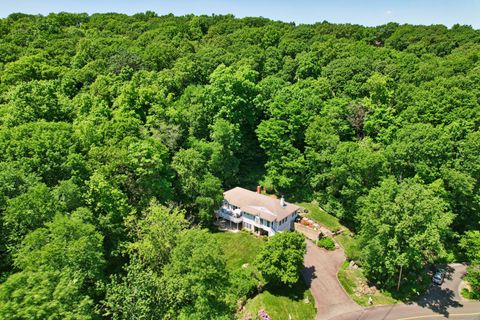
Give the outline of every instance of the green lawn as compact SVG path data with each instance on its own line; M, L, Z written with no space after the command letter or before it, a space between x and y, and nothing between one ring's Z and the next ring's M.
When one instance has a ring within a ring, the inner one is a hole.
M246 263L252 263L262 247L265 241L261 238L255 236L245 231L235 233L231 232L218 232L212 234L220 244L225 254L227 261L227 267L231 270L236 270Z
M248 300L244 310L241 315L242 316L248 313L252 315L254 320L260 309L264 309L272 319L279 320L283 319L288 320L290 315L292 320L306 320L315 319L316 313L315 302L310 292L301 279L297 285L292 288L271 289L267 289L252 299Z
M340 229L342 226L337 218L329 214L319 207L317 204L313 203L301 202L296 204L308 210L307 217L312 219L328 228L328 229L333 230Z
M357 238L353 237L348 229L345 229L345 231L339 235L335 236L335 240L343 247L345 254L350 260L358 261L360 257L360 249L359 247Z
M361 284L366 284L367 280L363 274L361 268L353 270L348 270L349 263L346 260L342 265L337 275L339 281L349 296L358 304L364 306L369 306L368 302L368 298L371 297L373 302L372 305L378 305L393 304L398 301L393 298L387 293L378 290L375 294L370 295L366 294L361 294L354 291Z
M292 288L287 287L272 289L266 288L263 292L248 300L242 314L248 312L255 316L262 307L274 319L288 319L288 314L294 319L314 319L316 314L315 303L313 298L305 283L301 282ZM266 240L244 231L235 233L229 232L217 232L212 234L220 244L226 256L228 269L234 271L246 263L252 263L264 244Z
M357 261L359 257L359 253L358 242L356 238L352 236L350 230L344 226L340 223L339 219L329 214L322 209L315 202L309 203L304 202L296 204L300 206L306 208L308 212L306 216L323 225L329 229L334 230L342 229L345 231L340 234L334 237L337 242L343 247L346 255L349 259Z

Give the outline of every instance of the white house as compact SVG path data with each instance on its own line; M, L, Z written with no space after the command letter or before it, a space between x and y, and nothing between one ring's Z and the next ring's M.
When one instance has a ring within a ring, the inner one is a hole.
M217 217L227 220L236 225L236 229L247 229L255 233L271 236L280 231L288 230L292 230L294 222L301 207L285 202L283 197L280 199L276 199L239 187L237 187L224 192L224 200L221 208L217 212Z

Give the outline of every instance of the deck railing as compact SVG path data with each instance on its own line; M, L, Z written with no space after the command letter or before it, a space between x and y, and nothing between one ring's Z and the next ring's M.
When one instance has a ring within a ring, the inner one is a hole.
M227 220L231 221L235 223L241 223L243 220L241 216L236 216L234 212L230 210L224 208L220 208L217 212L218 216Z

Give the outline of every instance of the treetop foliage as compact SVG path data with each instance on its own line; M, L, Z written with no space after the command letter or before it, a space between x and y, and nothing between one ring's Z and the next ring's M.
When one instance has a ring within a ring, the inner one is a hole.
M238 19L231 15L159 16L152 11L131 15L54 13L45 16L16 13L0 20L0 318L159 318L230 316L232 283L239 280L223 273L224 256L201 228L211 224L224 190L238 185L253 189L258 183L288 200L315 200L364 239L363 262L372 280L389 285L400 266L413 272L448 255L460 239L471 239L471 232L480 228L480 31L459 24L452 27L389 24L371 27L326 22L297 25L253 17ZM292 283L299 263L280 265L290 271L265 273L279 277L282 283ZM472 240L461 240L466 257Z

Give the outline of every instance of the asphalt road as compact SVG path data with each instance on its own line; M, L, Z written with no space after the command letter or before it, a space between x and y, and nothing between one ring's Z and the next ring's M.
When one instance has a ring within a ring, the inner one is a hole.
M432 284L429 289L417 302L409 304L400 303L395 305L384 306L368 308L352 312L348 311L340 315L335 316L329 319L336 320L393 320L436 319L446 319L446 318L467 320L480 319L480 302L465 301L459 294L459 286L467 268L461 264L450 264L447 268L447 274L444 283L440 286Z

